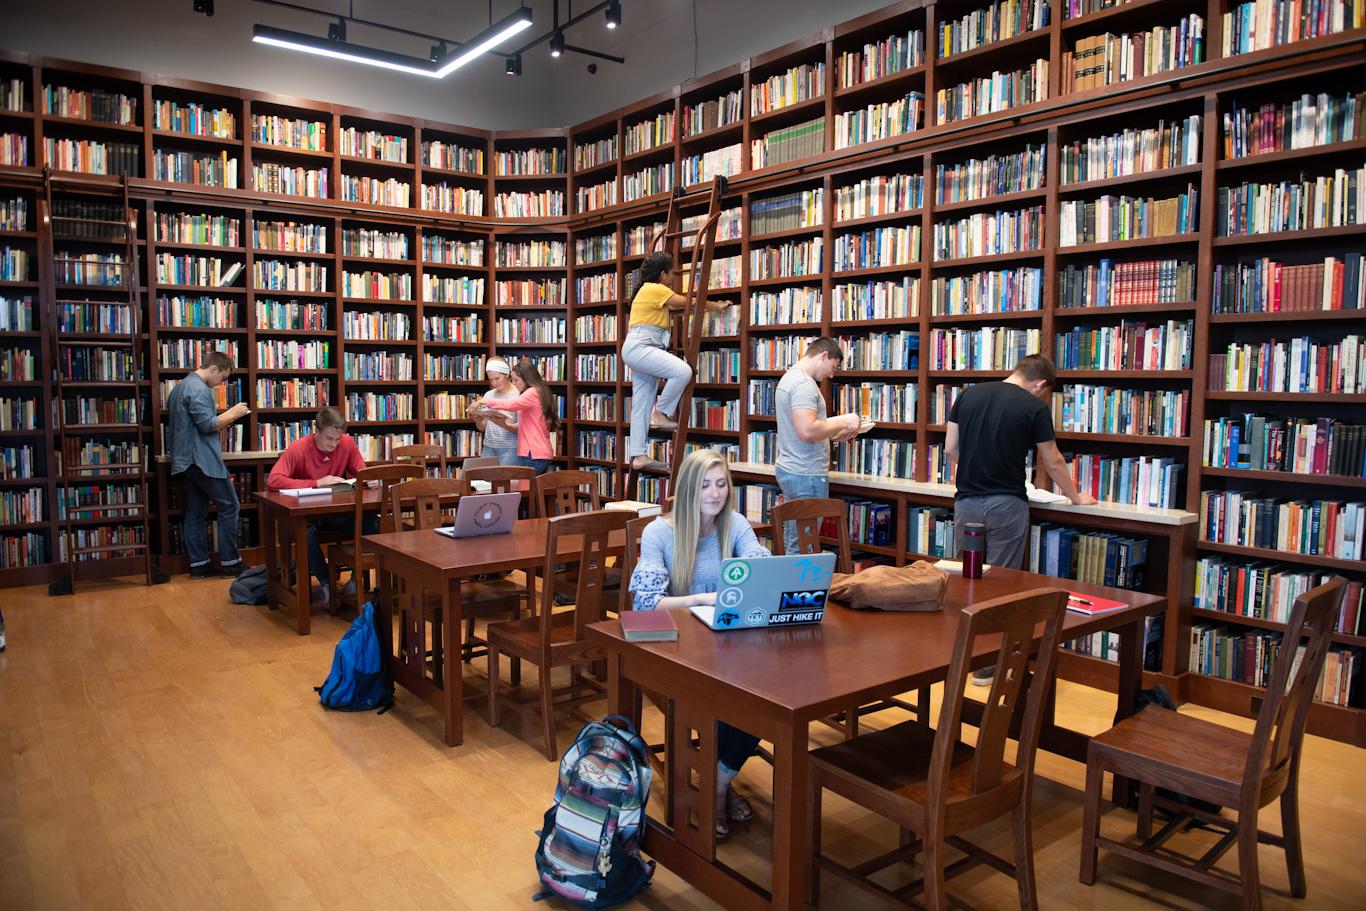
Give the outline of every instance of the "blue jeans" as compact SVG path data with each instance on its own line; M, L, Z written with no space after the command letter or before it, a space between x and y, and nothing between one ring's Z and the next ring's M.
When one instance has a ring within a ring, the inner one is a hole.
M515 446L503 447L496 447L484 445L481 451L481 455L486 458L497 458L499 466L513 466L521 464Z
M185 550L193 569L210 564L207 536L208 503L213 503L217 510L216 533L220 563L229 566L240 562L237 541L240 506L236 491L228 478L213 478L208 476L196 465L192 465L182 474L186 503L183 534Z
M827 475L814 476L793 474L780 468L775 468L775 476L785 500L817 499L829 497L829 483ZM788 522L782 531L786 554L796 554L798 548L796 522Z
M545 474L551 470L554 461L550 459L535 459L528 455L517 457L516 465L533 468L537 476Z
M329 567L321 543L318 539L318 532L347 532L352 529L354 519L351 514L326 516L309 520L307 524L307 550L310 573L324 586L329 582ZM365 534L375 534L379 532L379 515L370 512L363 518L362 529Z

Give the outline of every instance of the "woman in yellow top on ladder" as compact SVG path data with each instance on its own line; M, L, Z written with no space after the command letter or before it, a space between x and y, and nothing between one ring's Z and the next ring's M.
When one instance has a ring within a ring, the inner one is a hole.
M678 426L673 416L693 374L693 367L668 351L672 313L684 309L688 300L672 288L675 277L673 256L658 251L647 257L639 268L640 282L631 304L628 331L621 350L621 358L632 371L631 425L628 448L631 467L639 469L653 464L646 454L650 429L673 430ZM708 310L723 310L728 304L724 301L708 301ZM665 386L659 395L659 384L663 379Z

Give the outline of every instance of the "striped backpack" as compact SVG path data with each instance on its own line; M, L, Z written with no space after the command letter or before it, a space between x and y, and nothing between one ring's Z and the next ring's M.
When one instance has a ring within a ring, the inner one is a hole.
M556 896L584 908L606 908L624 901L648 885L656 866L653 861L643 861L639 854L652 771L648 762L647 747L626 718L618 715L585 725L562 758L554 802L546 813L535 857L537 871L544 888L534 899Z

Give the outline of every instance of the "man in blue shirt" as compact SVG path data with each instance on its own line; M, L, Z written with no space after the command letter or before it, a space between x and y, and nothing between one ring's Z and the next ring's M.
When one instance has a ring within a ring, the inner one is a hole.
M190 578L205 578L215 575L208 552L207 531L208 506L211 501L217 509L217 538L220 561L218 575L235 576L241 573L243 566L237 547L239 501L222 458L218 431L250 413L245 403L239 403L219 415L212 389L226 381L236 366L231 358L220 350L206 354L197 369L176 385L166 400L169 422L168 446L172 460L171 474L181 478L185 490L184 542L190 565Z

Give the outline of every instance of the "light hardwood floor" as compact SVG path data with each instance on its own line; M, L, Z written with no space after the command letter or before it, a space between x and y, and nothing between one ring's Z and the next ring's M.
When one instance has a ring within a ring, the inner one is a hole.
M312 637L301 638L265 610L228 604L225 581L190 581L182 575L160 587L108 583L65 598L49 598L42 587L0 591L10 648L0 656L0 908L9 909L490 909L550 907L533 904L535 832L552 795L557 767L541 758L533 727L510 718L501 730L487 727L482 703L466 714L466 744L453 750L440 745L437 715L402 691L396 709L384 715L324 712L311 689L325 678L344 621L317 614ZM1360 790L1366 758L1360 750L1310 737L1302 770L1309 898L1289 899L1282 854L1266 846L1260 850L1267 909L1362 908L1366 877L1366 799ZM1231 899L1102 855L1101 882L1091 889L1077 884L1082 766L1041 753L1035 803L1036 861L1043 907L1091 909L1236 907ZM895 841L894 829L827 795L825 848L846 861L873 854ZM759 857L767 848L769 766L752 759L741 776L744 789L755 797L760 819L738 827L722 856L735 866L765 880ZM980 868L950 883L950 892L965 908L1014 908L1013 881ZM1063 683L1059 697L1060 717L1080 730L1101 731L1114 711L1114 697ZM715 906L663 869L631 908L701 909ZM827 877L823 908L880 907ZM1007 825L984 827L977 840L1005 854L1010 847ZM1105 821L1106 833L1132 832L1132 814L1111 810ZM1251 722L1189 707L1192 713L1249 729ZM562 723L562 748L576 726ZM1264 827L1279 827L1274 807Z

